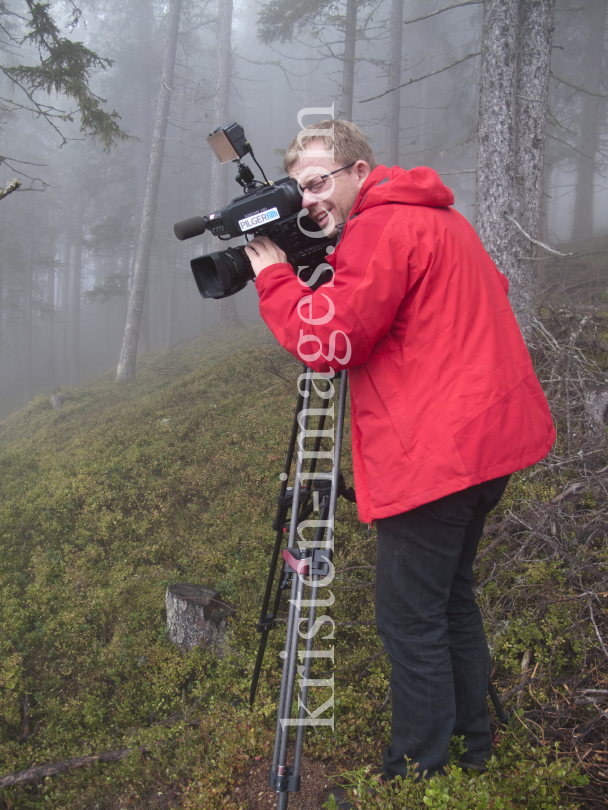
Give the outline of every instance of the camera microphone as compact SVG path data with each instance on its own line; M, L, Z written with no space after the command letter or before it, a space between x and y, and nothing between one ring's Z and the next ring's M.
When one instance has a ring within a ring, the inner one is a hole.
M175 223L174 228L174 235L181 241L186 240L202 234L205 232L207 225L207 218L205 217L197 216Z

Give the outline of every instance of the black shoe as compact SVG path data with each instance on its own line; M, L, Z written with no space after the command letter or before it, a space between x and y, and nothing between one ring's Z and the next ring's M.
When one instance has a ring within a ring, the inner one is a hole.
M345 788L335 788L330 791L325 798L325 802L329 801L331 796L333 796L339 810L352 810L353 806L348 796ZM371 772L371 776L378 776L378 785L383 786L391 784L395 785L393 777L386 774L381 767ZM372 787L367 787L366 792L371 795L375 792Z
M329 802L331 796L333 796L339 810L353 810L353 805L348 797L346 789L342 788L335 788L329 792L324 802ZM385 785L390 783L391 779L381 772L379 783L381 785ZM374 795L374 789L368 786L365 791L370 795Z
M456 767L460 768L464 771L469 771L478 773L482 774L487 772L487 768L485 760L475 761L471 761L461 760L456 763Z
M329 802L332 796L339 810L353 810L353 806L349 799L348 800L347 791L343 788L335 788L330 791L326 797L325 802Z

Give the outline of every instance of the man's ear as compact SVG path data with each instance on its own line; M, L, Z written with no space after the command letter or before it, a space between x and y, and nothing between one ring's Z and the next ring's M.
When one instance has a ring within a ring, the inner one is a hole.
M371 168L367 162L363 159L359 159L355 164L353 168L358 180L359 188L361 187L368 176L371 172Z

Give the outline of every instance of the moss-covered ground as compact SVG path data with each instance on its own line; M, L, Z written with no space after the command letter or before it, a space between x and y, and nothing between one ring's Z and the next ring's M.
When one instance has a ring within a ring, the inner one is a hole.
M76 390L57 412L43 396L0 425L0 777L41 764L132 747L132 754L118 761L96 764L0 791L0 809L65 808L96 810L170 805L201 810L250 810L275 804L269 789L255 804L240 801L238 788L251 764L267 757L272 747L284 624L271 633L254 711L246 709L252 667L259 637L255 631L274 535L271 528L294 408L299 367L260 327L204 337L171 351L142 359L136 383L117 386L110 377ZM602 784L601 715L578 749L570 740L605 707L607 659L600 645L604 602L582 596L600 582L584 569L573 579L563 554L538 552L530 503L549 503L567 484L548 466L515 477L484 541L479 567L480 597L496 662L495 676L514 715L509 727L500 733L488 774L472 778L457 768L427 784L402 783L396 791L378 786L369 771L381 765L381 751L390 736L389 668L373 624L374 539L358 521L355 507L340 498L337 511L335 605L335 728L310 730L305 742L307 756L323 760L351 789L358 807L569 808L602 801ZM183 654L168 641L163 601L166 587L178 581L213 585L234 607L228 630L228 653L221 659L205 649ZM583 550L571 538L570 553L597 571L608 559L602 526ZM570 507L570 516L598 507L592 490ZM568 689L597 688L595 703L577 702ZM529 521L535 541L518 557L527 529L512 520ZM352 483L348 428L342 469ZM597 634L589 618L588 602L595 608ZM597 469L607 463L600 444Z

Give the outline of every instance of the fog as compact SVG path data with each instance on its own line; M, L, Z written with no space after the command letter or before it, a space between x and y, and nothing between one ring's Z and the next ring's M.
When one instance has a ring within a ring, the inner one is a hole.
M153 203L153 231L138 346L139 353L169 349L210 329L215 340L222 322L222 309L199 296L189 266L190 259L227 246L206 235L181 243L173 235L173 222L213 211L241 193L232 163L219 168L221 182L213 186L214 158L204 139L218 124L240 123L269 179L282 176L281 154L298 130L298 113L305 108L333 108L335 117L348 117L366 131L379 162L391 161L391 110L399 107L397 161L403 168L430 164L454 191L457 208L474 223L477 113L483 3L441 0L402 0L401 57L397 56L391 16L400 0L298 4L303 16L288 31L285 2L182 1L159 188ZM39 65L46 52L27 38L28 7L25 0L9 0L0 7L0 188L18 177L22 187L0 200L0 419L39 395L81 384L116 367L119 360L140 235L171 4L149 0L82 0L77 21L70 3L52 2L49 10L61 35L109 61L90 68L90 87L128 137L104 150L103 138L82 130L78 99L41 87L33 90L9 68ZM608 227L607 185L605 175L606 75L603 50L607 0L577 3L557 2L545 156L545 200L542 238L554 245L600 236ZM260 321L253 283L234 297L239 321L245 325ZM356 10L352 99L348 93L349 21ZM221 14L231 11L229 58L222 63ZM389 76L400 75L401 88L395 91ZM266 33L259 28L260 11L265 12ZM591 163L590 181L580 157ZM261 179L253 160L245 160Z

